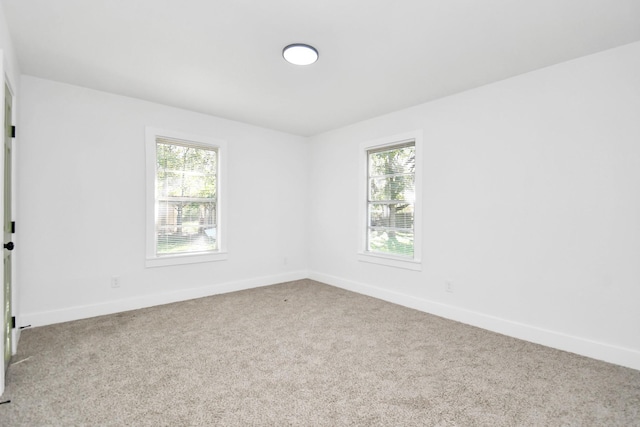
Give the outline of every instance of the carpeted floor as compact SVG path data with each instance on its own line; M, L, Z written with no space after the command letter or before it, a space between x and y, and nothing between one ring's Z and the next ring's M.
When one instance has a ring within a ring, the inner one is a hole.
M9 370L7 389L1 400L11 399L11 403L0 405L0 426L74 426L78 425L153 426L217 425L222 426L454 426L640 426L640 372L514 339L308 280L299 281L101 317L24 330L18 351Z

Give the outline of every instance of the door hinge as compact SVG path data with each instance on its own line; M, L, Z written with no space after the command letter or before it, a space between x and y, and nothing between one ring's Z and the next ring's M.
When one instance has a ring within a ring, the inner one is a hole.
M16 325L16 319L14 315L12 318L12 329L15 329Z
M16 225L15 221L12 221L11 224L11 234L15 234L16 230Z
M16 134L16 128L15 126L11 126L11 137L14 138L15 138Z

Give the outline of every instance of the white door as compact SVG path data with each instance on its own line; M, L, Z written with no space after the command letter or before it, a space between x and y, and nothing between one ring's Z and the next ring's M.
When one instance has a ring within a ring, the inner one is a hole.
M12 126L11 122L12 114L12 95L5 83L5 112L4 135L4 215L4 274L4 305L3 309L4 317L4 328L3 332L4 348L4 369L6 373L11 358L12 346L12 311L11 304L12 298L11 294L12 260L11 254L13 249L12 236L12 221L11 210L12 185L11 181L12 171Z

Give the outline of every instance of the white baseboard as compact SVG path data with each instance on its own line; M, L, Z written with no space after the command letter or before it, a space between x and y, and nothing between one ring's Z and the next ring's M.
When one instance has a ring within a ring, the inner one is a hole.
M41 326L137 309L248 289L308 278L334 286L467 324L516 338L638 370L640 370L640 352L635 350L573 336L477 312L384 289L358 282L315 272L298 271L283 274L261 277L195 288L118 300L51 311L21 314L20 325Z
M59 310L30 313L25 313L20 316L20 325L28 325L35 327L104 315L154 306L193 299L265 286L291 281L304 279L308 277L308 271L297 271L277 275L258 277L249 279L175 291L110 301L102 303L71 307Z
M638 370L640 370L640 352L635 350L612 345L537 327L441 303L419 298L353 281L311 271L308 276L313 280L404 306L452 320L478 327L512 337L596 359Z

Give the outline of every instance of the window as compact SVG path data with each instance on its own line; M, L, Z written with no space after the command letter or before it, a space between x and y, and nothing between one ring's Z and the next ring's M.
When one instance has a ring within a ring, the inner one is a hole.
M222 177L225 142L207 138L191 136L147 127L147 221L147 267L198 262L212 261L225 258L223 232L221 225L223 203L222 198Z
M362 183L363 192L361 214L361 241L360 260L416 270L420 268L420 222L419 209L420 159L421 131L366 143L361 146L363 159L361 163L366 182Z
M367 151L368 163L368 191L367 206L368 210L367 233L367 251L377 253L392 254L404 257L412 257L414 252L414 237L415 173L415 144L413 140L402 144Z

